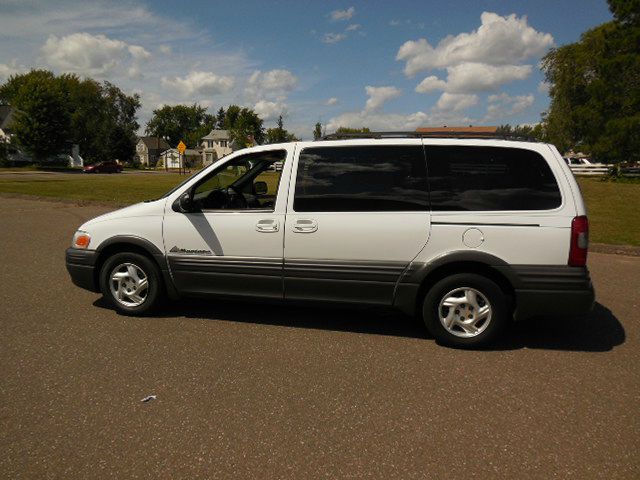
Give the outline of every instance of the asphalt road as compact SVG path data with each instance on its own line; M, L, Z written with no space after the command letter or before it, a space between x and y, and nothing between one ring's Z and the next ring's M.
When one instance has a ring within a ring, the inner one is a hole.
M175 303L155 318L123 318L104 306L99 296L73 287L64 268L64 250L79 223L106 209L2 197L0 218L0 475L4 478L409 478L640 478L640 300L640 258L594 254L589 259L599 304L587 319L538 321L514 325L497 348L486 351L456 351L437 346L418 322L392 313L235 304L216 301ZM142 397L157 394L157 400L141 404Z

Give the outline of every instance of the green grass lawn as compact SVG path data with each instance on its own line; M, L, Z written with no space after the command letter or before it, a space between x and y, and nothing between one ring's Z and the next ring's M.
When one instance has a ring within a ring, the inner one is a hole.
M12 193L79 200L101 202L121 206L159 197L180 182L186 179L186 175L157 173L159 174L46 174L0 175L0 192Z
M634 182L625 183L621 182L604 182L598 179L581 177L578 181L587 206L590 224L590 240L594 242L618 245L629 245L640 246L640 183Z
M62 198L83 201L96 201L120 206L158 197L186 178L186 176L175 174L126 174L102 175L70 174L30 175L0 175L0 192ZM640 183L604 182L594 178L580 178L579 183L587 205L590 221L592 242L620 245L631 245L640 246ZM268 182L270 189L275 189L275 183L269 178L259 178Z

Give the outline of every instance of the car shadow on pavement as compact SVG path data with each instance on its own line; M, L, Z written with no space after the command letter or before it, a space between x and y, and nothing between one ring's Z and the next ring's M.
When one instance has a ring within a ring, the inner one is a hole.
M394 310L383 308L348 308L332 306L305 306L232 301L219 299L212 301L190 299L169 303L150 318L185 318L238 322L294 328L301 328L425 339L432 339L420 320L406 316ZM598 303L588 316L579 318L539 318L513 323L497 342L482 349L487 350L511 350L524 348L575 351L606 352L625 342L625 329L609 309ZM93 302L96 307L111 309L109 304L101 298Z
M533 318L525 321L513 323L501 338L490 349L495 350L507 350L524 348L575 351L594 352L606 352L624 343L626 339L624 327L612 312L600 303L596 303L593 309L587 316L572 318Z
M235 301L223 299L207 300L189 299L167 303L161 310L150 315L151 318L178 318L183 317L195 319L226 321L287 327L349 332L377 335L399 336L413 338L430 338L424 326L419 320L409 317L389 308L348 308L331 305L287 305L280 303L263 303L255 301ZM94 306L109 309L113 309L103 298L94 301Z

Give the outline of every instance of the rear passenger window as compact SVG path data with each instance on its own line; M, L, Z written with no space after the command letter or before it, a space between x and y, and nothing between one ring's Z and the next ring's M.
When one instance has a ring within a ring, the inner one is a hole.
M555 179L545 159L536 152L524 149L493 147L428 146L426 149L432 211L486 211L509 210L545 210L557 208L561 205L561 195Z
M370 147L330 147L308 148L302 151L299 159L294 201L294 210L298 212L357 212L380 211L428 211L428 195L424 154L422 146L372 146Z

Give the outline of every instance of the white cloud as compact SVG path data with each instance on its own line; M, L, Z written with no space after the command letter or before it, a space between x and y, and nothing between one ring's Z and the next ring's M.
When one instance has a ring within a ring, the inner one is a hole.
M355 12L355 8L352 6L345 10L335 10L331 12L330 16L333 21L339 21L348 20L352 18L354 16Z
M469 124L475 122L462 112L463 109L476 104L478 100L476 95L468 95L444 94L439 105L427 111L422 111L406 114L381 112L381 108L384 102L401 94L400 90L394 87L373 87L367 86L365 90L369 96L364 108L360 111L354 112L347 112L332 118L327 123L327 131L334 131L341 126L357 128L367 127L376 130L412 130L421 126L449 124Z
M360 29L362 25L358 24L351 24L346 27L345 31L349 32L350 31L356 31Z
M505 93L494 95L490 95L488 98L488 103L487 112L485 116L485 120L491 120L519 114L528 109L534 102L534 95L532 94L516 96L511 96Z
M198 71L193 71L184 77L177 77L171 78L163 77L161 81L162 85L176 91L186 98L194 95L213 95L229 91L234 85L234 78L227 76L223 76L217 75L212 72Z
M274 102L262 100L255 104L253 108L257 115L265 121L277 119L279 115L282 115L286 113L287 108L286 104L279 102Z
M292 91L298 86L298 79L291 71L284 69L274 69L269 71L261 71L257 70L252 73L247 83L246 93L252 100L262 100L268 98L284 99Z
M477 104L479 100L477 95L464 94L448 93L446 92L441 95L436 104L436 109L442 111L448 111L457 112L468 108Z
M338 98L336 97L330 97L325 103L325 105L329 106L333 106L338 104L339 102Z
M100 76L112 70L122 62L131 58L138 60L144 57L148 58L149 54L143 47L136 45L129 45L123 41L109 38L102 34L94 35L84 32L60 37L52 35L47 39L41 50L48 64L56 69L83 74Z
M145 49L144 47L136 45L130 45L128 48L129 53L130 53L134 60L143 62L149 60L151 56L150 52Z
M369 97L365 105L365 111L374 111L378 110L389 100L399 97L402 93L401 89L391 86L384 86L380 87L366 86L365 89L366 93Z
M524 80L532 73L532 65L501 65L497 66L472 62L461 64L447 68L448 75L446 81L439 79L435 76L426 77L415 89L418 93L428 93L438 90L453 93L461 93L478 92L495 90L501 85L518 80Z
M282 69L276 69L265 72L259 71L254 71L249 80L249 85L256 87L263 91L267 91L271 92L278 91L291 91L297 86L298 80L294 74L288 70Z
M395 27L400 26L402 22L400 20L392 19L389 23L389 25Z
M328 44L334 44L344 40L347 38L347 35L343 33L327 33L322 37L322 42Z
M415 91L419 93L430 93L434 91L441 90L445 90L447 86L447 82L442 80L435 76L429 76L423 80L416 86Z
M12 75L16 74L25 73L28 69L23 65L18 65L14 59L10 64L6 64L0 63L0 81L3 81L7 79Z
M396 60L406 62L404 71L407 76L412 76L421 71L444 68L469 62L502 65L517 63L542 54L553 45L553 38L550 34L537 31L528 25L526 15L519 18L514 14L505 17L489 12L483 12L481 16L481 26L476 30L469 33L461 33L455 36L450 35L444 38L434 48L425 38L405 42L398 51Z
M532 65L501 65L497 66L478 63L464 63L448 68L447 91L454 92L472 92L494 90L500 85L518 80L524 80L532 73Z
M161 45L159 46L159 50L162 54L166 55L170 55L172 53L172 49L171 46L167 45Z

